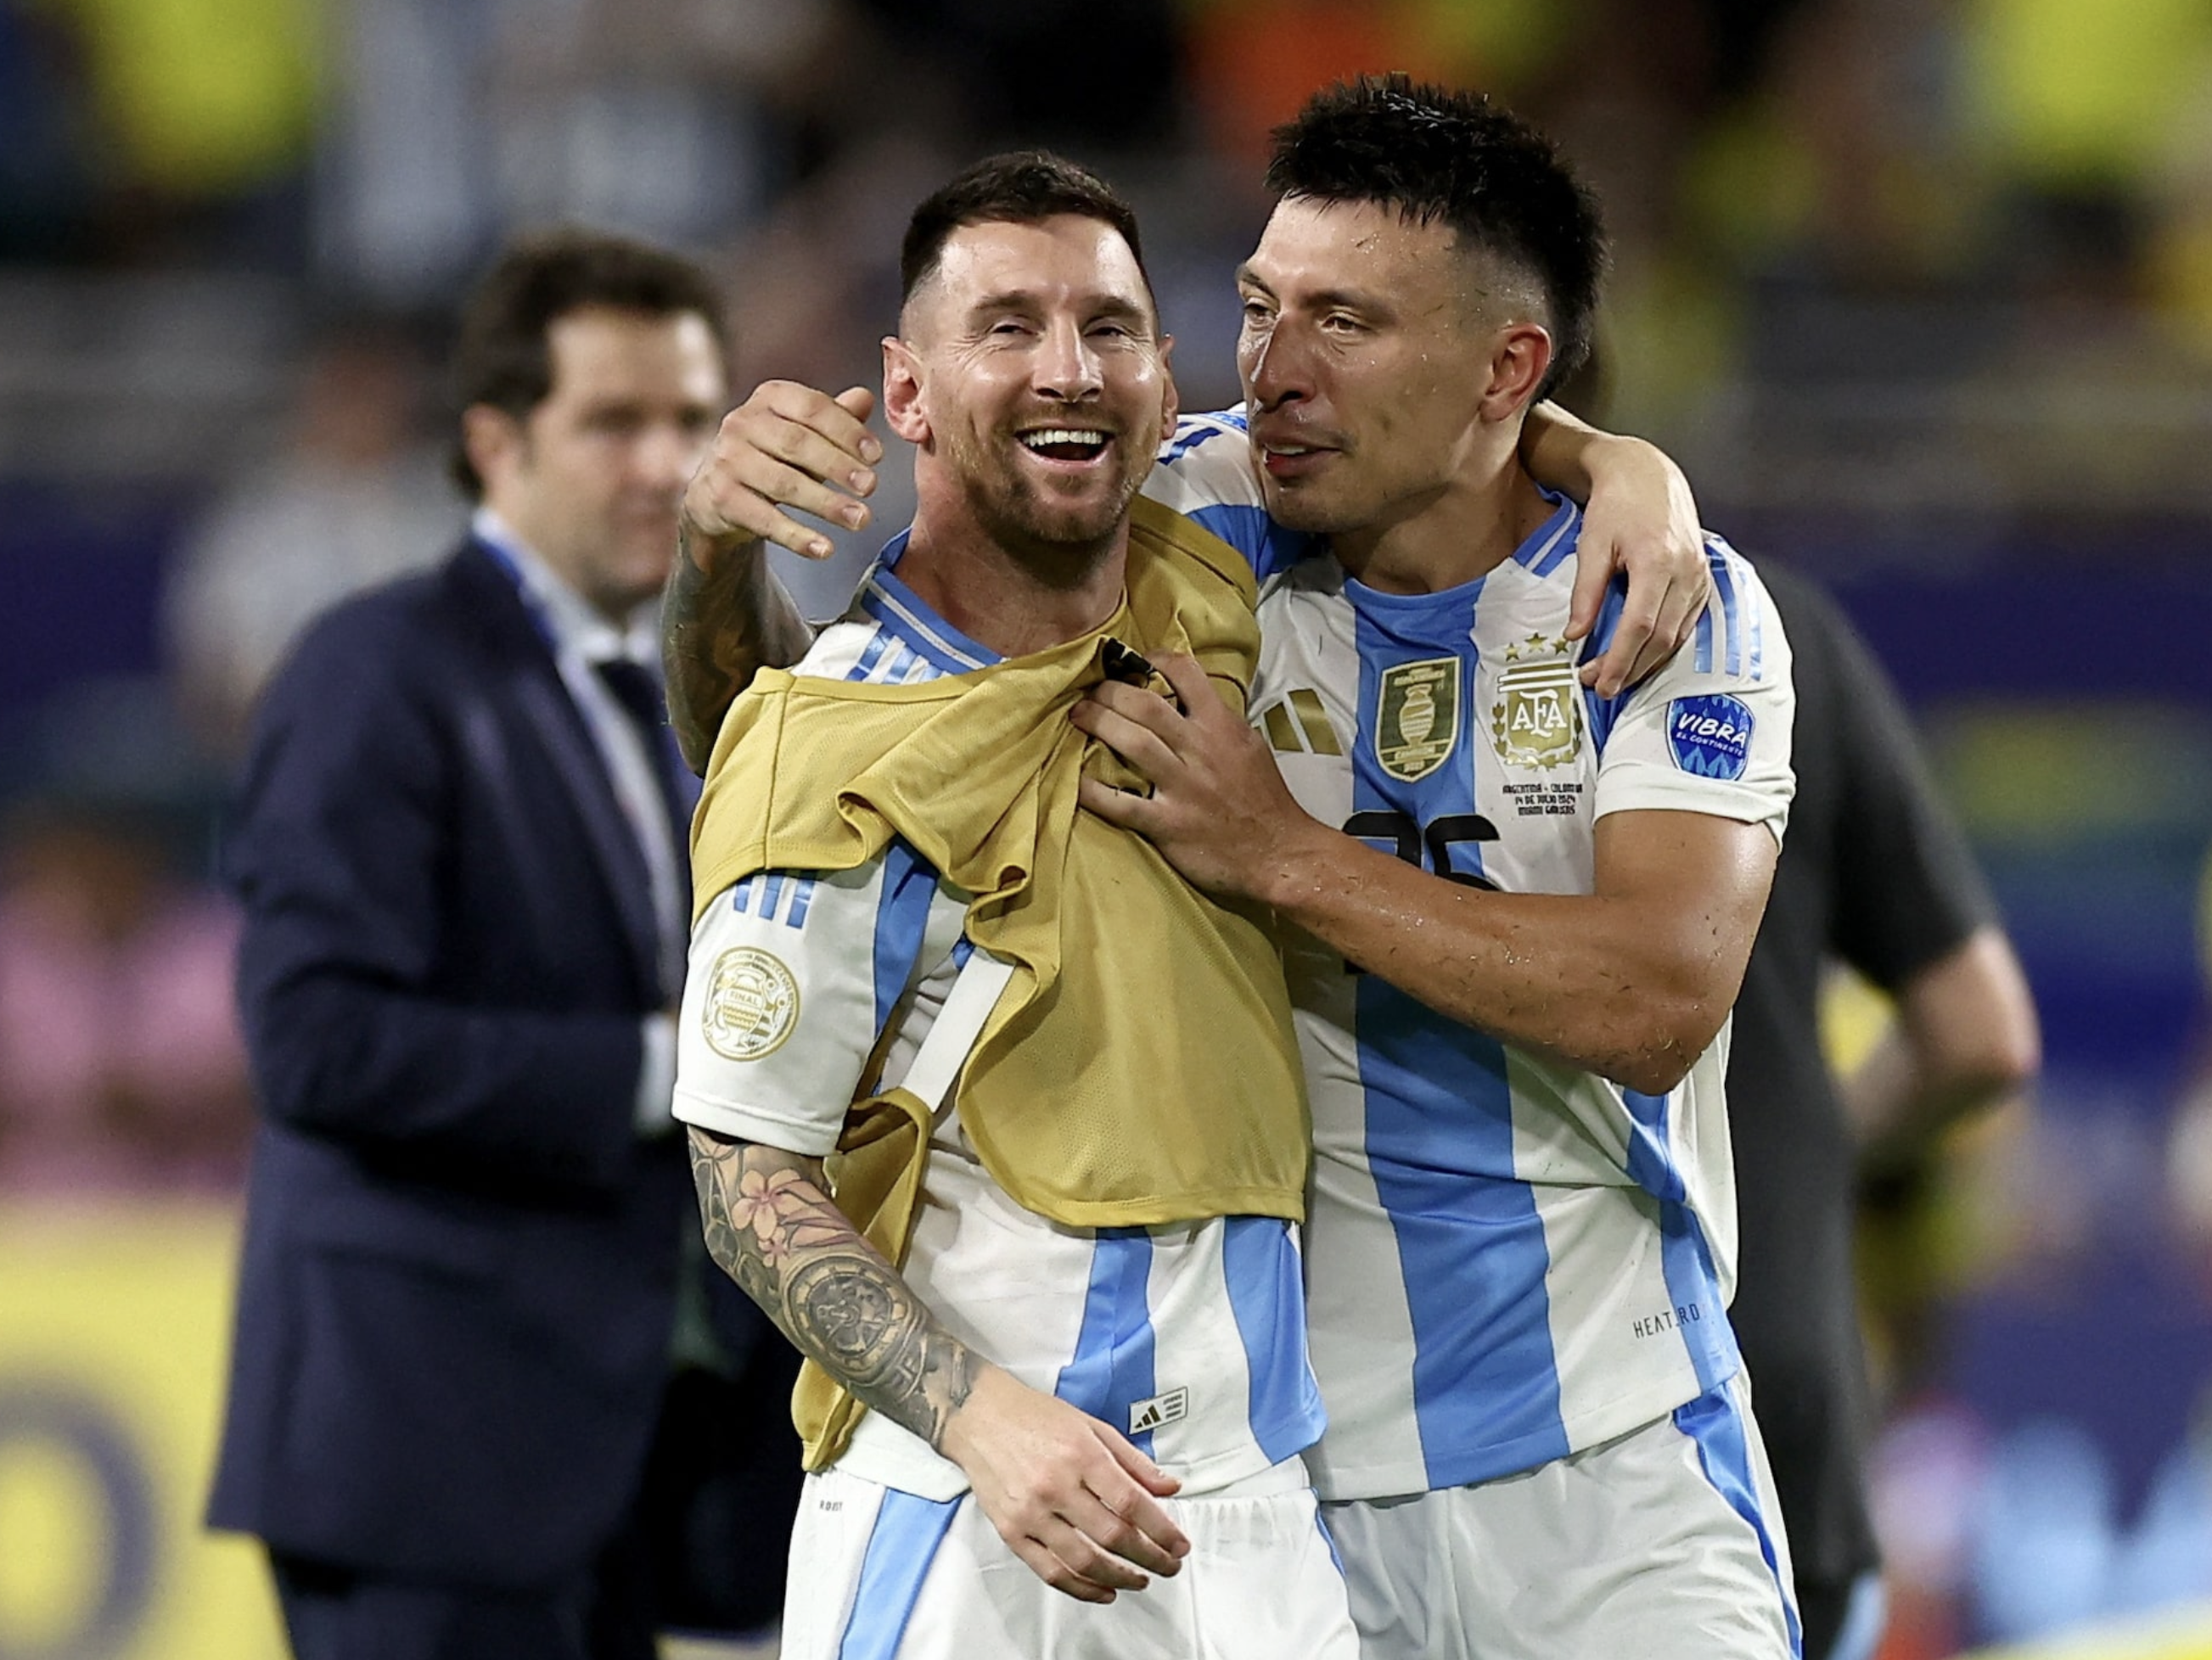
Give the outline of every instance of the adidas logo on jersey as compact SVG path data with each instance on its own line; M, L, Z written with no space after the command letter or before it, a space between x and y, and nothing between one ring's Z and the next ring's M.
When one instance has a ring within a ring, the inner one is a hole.
M1133 1435L1156 1430L1182 1420L1187 1415L1188 1406L1188 1387L1180 1386L1158 1395L1133 1402L1130 1410L1129 1432Z
M1284 699L1270 705L1260 714L1260 722L1272 749L1279 752L1331 757L1342 756L1344 749L1316 690L1310 688L1296 688Z

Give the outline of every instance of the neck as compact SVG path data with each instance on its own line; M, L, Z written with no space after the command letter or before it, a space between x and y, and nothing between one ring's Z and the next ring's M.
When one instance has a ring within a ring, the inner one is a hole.
M1487 471L1463 469L1451 481L1409 502L1398 514L1374 526L1331 535L1331 550L1348 574L1372 589L1391 593L1414 594L1446 591L1485 575L1508 559L1553 511L1514 453Z
M954 628L1004 657L1021 656L1066 643L1097 629L1110 618L1123 599L1128 531L1126 518L1101 543L1088 544L1051 544L1009 546L970 524L948 525L925 511L918 512L896 570L919 597Z

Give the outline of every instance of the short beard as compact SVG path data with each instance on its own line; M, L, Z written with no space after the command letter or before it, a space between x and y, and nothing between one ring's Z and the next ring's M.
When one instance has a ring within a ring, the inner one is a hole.
M975 522L992 541L1045 587L1063 591L1079 588L1112 553L1143 477L1125 474L1113 496L1094 509L1076 510L1058 506L1016 473L995 481L963 470L961 486Z

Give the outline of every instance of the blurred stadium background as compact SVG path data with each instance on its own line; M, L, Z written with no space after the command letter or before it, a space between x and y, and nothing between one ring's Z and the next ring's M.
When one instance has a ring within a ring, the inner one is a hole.
M346 589L440 552L462 517L437 468L450 417L435 372L450 301L506 230L565 216L652 234L710 256L728 276L740 332L739 377L873 383L905 209L956 163L1010 142L1051 143L1103 167L1139 200L1188 408L1233 398L1231 270L1265 216L1257 164L1267 128L1327 78L1390 66L1491 88L1558 136L1606 199L1617 251L1591 415L1661 441L1688 465L1711 523L1753 554L1790 556L1834 587L1905 689L1995 880L2039 999L2050 1062L2038 1093L1869 1195L1866 1286L1886 1418L1873 1471L1896 1613L1886 1660L1926 1660L1979 1648L2087 1658L2212 1654L2212 1106L2203 949L2212 888L2212 0L0 0L0 1657L253 1660L279 1651L255 1554L196 1529L223 1347L234 1191L251 1113L228 995L231 918L212 879L225 775L253 688L304 616ZM817 613L835 606L869 548L793 575ZM1881 1010L1839 994L1836 1042L1862 1043Z

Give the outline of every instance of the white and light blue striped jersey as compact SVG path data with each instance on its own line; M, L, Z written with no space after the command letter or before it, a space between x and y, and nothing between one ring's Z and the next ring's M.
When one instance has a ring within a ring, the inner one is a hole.
M1288 974L1312 1100L1316 1153L1307 1235L1310 1337L1331 1426L1310 1463L1325 1499L1382 1498L1485 1480L1538 1465L1657 1419L1733 1374L1740 1363L1723 1310L1732 1290L1735 1206L1722 1085L1727 1028L1676 1089L1656 1098L1522 1052L1443 1017L1308 940L1288 950ZM1261 575L1262 660L1249 708L1306 811L1435 874L1513 892L1590 892L1595 820L1624 809L1681 809L1783 829L1790 794L1789 647L1749 565L1717 539L1708 551L1717 595L1692 641L1654 677L1616 700L1584 692L1576 666L1609 641L1622 601L1617 587L1584 652L1565 642L1580 513L1565 500L1514 556L1480 580L1441 593L1401 597L1365 588L1322 551L1267 526L1240 429L1217 417L1182 424L1146 491L1199 519L1244 551Z
M955 1335L1026 1383L1067 1400L1118 1429L1183 1481L1186 1497L1237 1482L1310 1448L1322 1426L1319 1392L1307 1359L1303 1281L1296 1228L1281 1219L1237 1215L1173 1225L1089 1230L1064 1227L1019 1207L982 1168L949 1105L940 1110L904 1278ZM838 874L759 873L716 897L696 927L678 1039L677 1117L726 1135L817 1157L830 1152L881 1034L891 1032L880 1076L902 1079L969 953L962 934L966 900L899 840L866 866ZM943 623L894 573L902 543L892 544L845 618L824 631L797 673L903 683L992 663L995 655ZM960 1471L908 1431L870 1413L838 1468L895 1488L941 1500L965 1489Z

